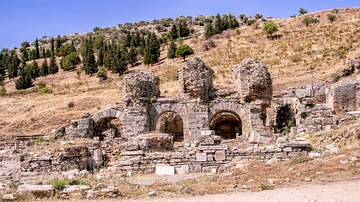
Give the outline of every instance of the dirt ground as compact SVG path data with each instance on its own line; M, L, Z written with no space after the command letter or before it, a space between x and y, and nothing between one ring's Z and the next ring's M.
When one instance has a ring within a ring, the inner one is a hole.
M174 201L179 202L195 202L199 201L214 202L235 202L239 201L244 202L264 201L277 202L295 202L300 201L323 202L335 202L339 201L344 202L351 202L360 201L360 193L358 189L360 183L360 179L352 179L354 180L325 182L319 183L310 183L277 188L273 190L267 190L259 192L239 192L223 194L210 195L176 198L161 198L157 197L138 200L122 200L128 202L142 202L149 201L172 202Z

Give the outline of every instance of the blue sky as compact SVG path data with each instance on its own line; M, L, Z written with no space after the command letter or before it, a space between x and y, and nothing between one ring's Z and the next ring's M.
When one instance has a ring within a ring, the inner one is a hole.
M360 0L262 0L170 0L61 0L0 0L0 48L7 48L11 49L15 46L20 46L21 42L26 41L32 42L37 38L44 36L52 36L90 32L97 26L102 28L116 26L120 23L123 24L127 22L138 22L142 20L150 21L167 17L175 18L181 15L195 17L201 14L205 16L220 14L231 13L237 16L243 13L252 16L256 13L263 14L264 17L288 17L292 15L297 15L300 6L310 12L328 9L352 7L360 7Z

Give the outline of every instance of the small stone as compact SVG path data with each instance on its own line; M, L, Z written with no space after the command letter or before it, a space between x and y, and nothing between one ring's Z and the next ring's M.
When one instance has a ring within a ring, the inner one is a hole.
M13 194L7 194L3 195L2 199L5 201L8 201L15 200L15 198Z
M343 165L348 164L348 161L346 160L340 160L339 163Z
M293 168L289 168L288 171L293 171Z
M231 187L233 188L237 188L238 186L238 184L236 184Z
M290 182L290 179L288 178L286 178L286 182Z
M304 181L305 180L307 182L311 182L312 181L309 177L305 177Z
M274 163L278 162L278 159L274 158L272 158L265 163L268 165L270 165Z
M270 178L269 177L268 181L270 184L274 184L276 181L276 179Z
M87 199L96 199L97 195L96 193L98 193L92 190L89 190L87 193Z
M150 191L152 192L149 192L148 196L150 197L154 197L157 196L156 192L154 191Z
M323 172L316 172L317 175L319 175L323 174Z
M254 182L254 180L253 179L249 179L248 182Z
M242 189L248 189L250 188L246 185L244 185L243 184Z

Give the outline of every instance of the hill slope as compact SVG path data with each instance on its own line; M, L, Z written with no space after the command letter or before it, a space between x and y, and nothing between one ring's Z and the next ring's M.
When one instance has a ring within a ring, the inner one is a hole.
M184 39L184 43L190 45L195 51L194 57L199 55L206 65L214 69L215 73L214 86L218 89L228 89L232 87L231 70L232 66L241 62L244 58L251 57L258 58L267 64L273 80L275 95L288 86L302 85L321 80L329 80L334 72L345 65L348 59L360 56L359 40L360 36L360 9L340 9L337 13L333 10L312 13L294 18L284 19L267 19L275 22L279 28L278 37L272 40L267 38L262 32L263 21L259 21L251 26L242 26L237 30L229 30L220 35L216 35L211 38L217 46L207 51L201 51L204 37L200 28L190 38ZM53 91L53 94L39 95L36 91L36 87L27 91L15 91L14 80L5 80L5 87L10 96L0 97L0 135L22 135L45 134L62 125L68 126L70 120L78 118L86 111L94 113L105 108L107 104L114 104L122 100L122 80L118 75L109 73L109 79L105 81L100 81L96 78L82 74L78 76L75 72L65 72L61 70L58 74L38 78L34 84L44 80ZM178 85L175 79L177 71L184 63L181 59L170 60L166 58L167 50L167 44L161 47L160 62L148 67L142 64L128 69L132 71L138 71L151 70L161 77L161 95L167 97L175 97L178 91ZM320 21L307 27L301 22L307 17L311 17ZM332 24L327 18L328 14L336 15L336 19ZM74 102L74 107L69 107L70 102ZM351 77L344 79L355 79Z

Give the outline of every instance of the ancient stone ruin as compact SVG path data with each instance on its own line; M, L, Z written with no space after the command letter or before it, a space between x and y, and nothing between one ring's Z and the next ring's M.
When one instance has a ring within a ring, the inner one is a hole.
M356 110L359 84L354 82L332 84L319 82L298 87L292 87L282 91L281 95L273 96L272 80L266 66L257 59L245 59L241 64L233 66L233 91L217 91L213 86L213 70L205 65L200 58L194 57L178 70L180 90L178 98L164 98L160 96L159 77L152 72L135 72L125 75L123 79L123 101L93 115L86 113L79 119L72 120L69 128L62 127L54 132L54 138L70 140L58 154L48 153L44 155L6 156L0 156L1 169L8 169L5 165L10 162L21 171L21 182L30 182L34 175L49 173L56 173L73 168L80 170L96 171L103 166L112 171L126 175L147 173L166 174L197 172L224 172L231 162L242 159L266 161L270 159L279 160L308 155L310 150L310 144L295 136L302 132L316 132L334 127L345 117L356 117L357 113L349 112ZM0 143L0 150L20 151L27 146L29 140L18 138L14 142ZM78 138L89 140L81 144L74 144Z

